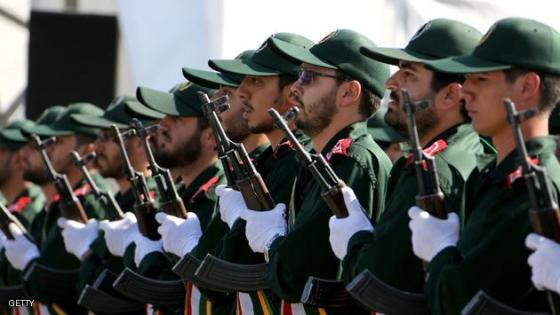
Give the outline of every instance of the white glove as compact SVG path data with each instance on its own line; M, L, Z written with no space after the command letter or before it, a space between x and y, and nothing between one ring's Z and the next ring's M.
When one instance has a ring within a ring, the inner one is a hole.
M161 224L158 228L158 232L162 237L163 245L163 249L167 252L177 255L179 257L183 257L193 249L197 245L202 233L200 222L196 214L191 212L187 212L187 218L183 219L160 212L157 213L155 219Z
M409 226L412 232L412 244L415 255L427 262L430 262L434 256L446 247L456 246L459 238L459 219L457 214L450 212L447 219L443 220L433 217L427 212L418 207L414 206L409 209L408 214L411 219Z
M266 211L255 211L247 209L243 209L240 213L240 217L246 221L246 236L249 242L251 249L255 252L263 253L265 251L265 247L277 236L284 236L286 233L287 225L285 213L286 206L282 203L278 203L272 210Z
M548 289L560 293L560 268L558 268L558 263L560 260L560 244L537 234L531 233L526 237L526 246L531 249L536 251L528 257L528 263L532 269L532 275L531 279L537 289L542 290Z
M356 233L360 231L373 231L374 229L359 201L350 187L344 186L342 189L342 193L344 198L344 202L348 210L348 217L344 218L337 218L333 215L329 221L329 227L330 231L329 240L333 251L340 260L343 260L347 253L348 244L351 237Z
M247 208L246 204L240 192L230 188L224 185L220 185L216 187L216 194L220 197L219 202L219 209L222 221L226 223L231 229L236 220L239 218L239 215L242 210Z
M138 233L134 238L134 242L136 245L134 259L136 266L139 267L142 260L145 256L153 252L163 252L162 245L162 240L152 240Z
M134 237L140 234L137 225L137 220L134 214L130 212L126 212L123 219L115 221L100 221L99 228L105 232L105 241L110 252L114 256L122 257L127 247L134 241Z
M86 224L76 221L63 218L59 218L57 222L59 227L63 229L62 234L66 251L72 254L82 261L91 244L98 237L98 223L96 219L90 219Z
M6 239L5 244L5 250L6 256L11 265L16 269L20 270L24 270L28 263L35 258L39 257L39 251L36 245L30 241L20 229L13 223L9 223L9 229L13 236L14 236L14 240Z

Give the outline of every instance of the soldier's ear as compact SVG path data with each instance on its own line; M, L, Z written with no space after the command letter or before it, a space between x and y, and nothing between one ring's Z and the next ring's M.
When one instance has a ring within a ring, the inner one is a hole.
M360 83L356 80L349 80L351 81L346 81L340 84L341 94L339 103L340 107L345 108L349 107L355 104L359 104L362 93L362 87Z
M463 99L462 94L462 85L458 83L449 83L443 90L443 101L441 105L441 109L447 110L457 106L461 106L462 104L461 100Z
M203 147L204 148L208 150L215 150L216 144L215 138L211 129L212 128L207 128L201 132L201 143Z
M516 83L519 85L519 91L520 95L523 99L528 100L539 96L539 91L541 84L541 78L537 73L533 72L529 72L519 77Z

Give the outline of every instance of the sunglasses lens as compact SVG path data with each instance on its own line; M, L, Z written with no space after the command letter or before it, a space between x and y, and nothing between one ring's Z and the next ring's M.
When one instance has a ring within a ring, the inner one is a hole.
M302 70L300 73L299 80L302 85L306 85L311 83L313 79L313 72L308 70Z

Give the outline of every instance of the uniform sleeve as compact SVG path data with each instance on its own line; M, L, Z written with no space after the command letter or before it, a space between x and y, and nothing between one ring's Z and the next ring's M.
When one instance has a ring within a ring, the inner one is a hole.
M306 196L306 198L317 198L313 207L300 209L293 228L286 237L281 238L274 242L269 252L270 257L269 266L266 273L266 279L272 289L282 298L290 302L299 302L305 284L309 276L313 276L328 279L336 279L340 263L330 248L328 222L332 214L326 204L320 196ZM368 172L361 167L354 159L346 157L339 160L333 167L338 176L349 186L353 188L363 206L371 209L374 198L374 186Z
M496 225L477 245L465 252L460 247L450 247L441 251L431 262L429 268L429 276L426 287L426 294L427 300L434 314L458 314L461 310L480 289L499 301L512 306L520 307L520 302L536 306L539 302L533 301L542 299L542 295L534 290L530 280L530 271L527 261L529 251L524 245L524 240L530 229L526 203L514 200L505 204L502 209L514 209L509 212L498 211L492 215L504 216Z

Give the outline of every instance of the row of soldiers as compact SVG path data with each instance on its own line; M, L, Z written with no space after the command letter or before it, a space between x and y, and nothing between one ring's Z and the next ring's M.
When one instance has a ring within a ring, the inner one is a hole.
M182 68L187 81L166 92L139 86L134 97L118 97L104 110L85 102L51 107L36 121L17 121L0 130L0 189L4 197L0 295L5 311L14 314L144 314L369 314L506 314L559 313L557 301L560 290L560 234L548 233L560 230L557 202L560 192L560 165L555 155L556 139L549 135L549 117L560 97L560 33L545 24L522 17L498 20L484 35L469 25L449 19L433 19L421 27L404 48L381 48L356 31L337 29L317 43L295 33L272 34L258 49L244 52L234 59L209 59L212 71ZM10 308L8 301L31 299L34 303ZM379 110L385 90L390 92L387 111ZM115 179L117 191L113 197L104 178ZM399 157L399 143L407 140L409 153ZM391 76L388 65L399 67Z

